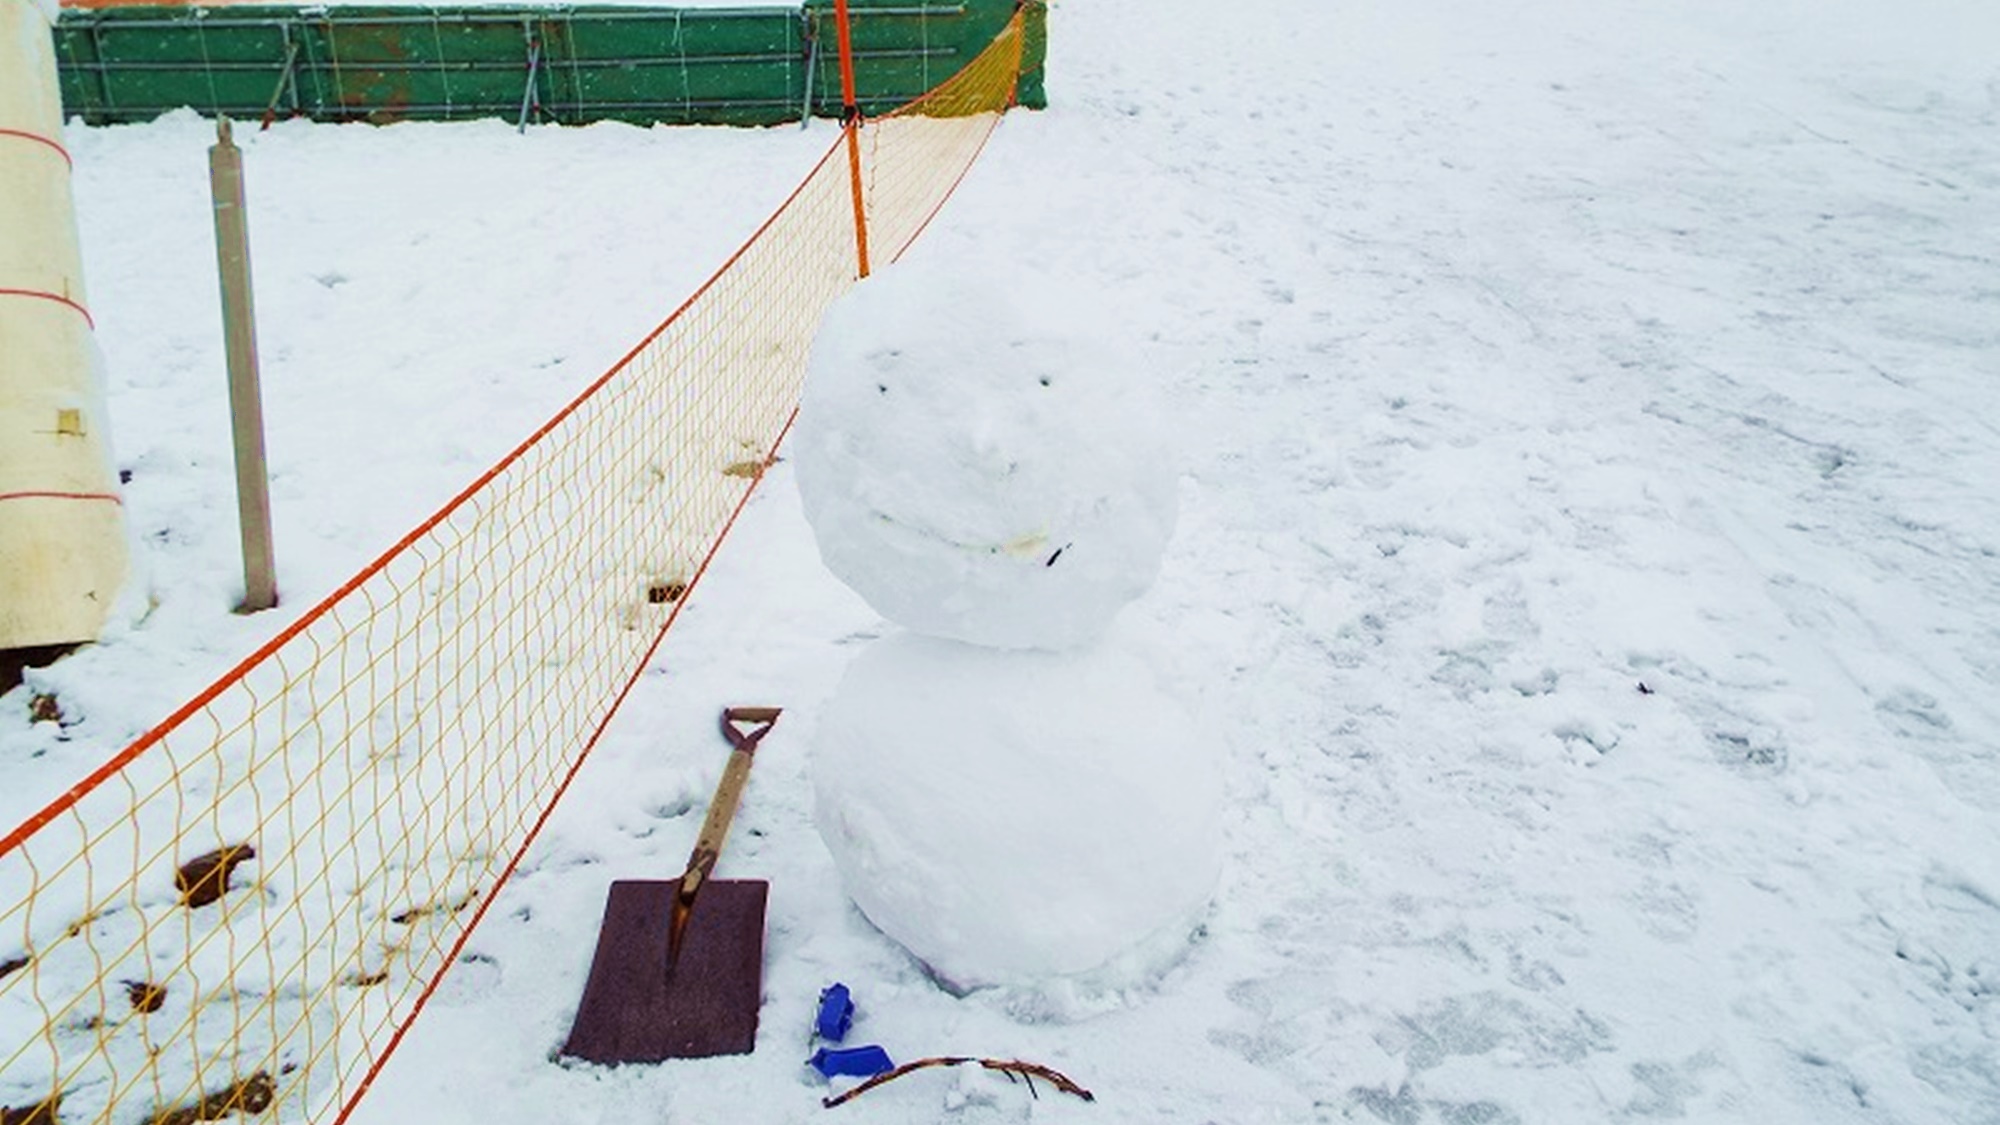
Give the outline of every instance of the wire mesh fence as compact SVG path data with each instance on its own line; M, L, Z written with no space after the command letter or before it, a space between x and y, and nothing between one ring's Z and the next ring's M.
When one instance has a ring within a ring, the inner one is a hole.
M235 669L0 842L0 1118L13 1125L93 1122L180 1125L238 1114L317 1122L344 1117L416 1015L650 657L774 454L794 412L811 340L826 307L857 280L848 146L836 144L767 223L688 302L578 398L444 508ZM893 115L860 124L869 220L892 255L910 244L970 165L1014 95L1023 39L1018 16L984 53L930 95Z

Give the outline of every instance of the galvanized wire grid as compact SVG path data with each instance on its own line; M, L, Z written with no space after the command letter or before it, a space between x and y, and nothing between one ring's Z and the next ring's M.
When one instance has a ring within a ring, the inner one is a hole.
M809 345L825 308L856 280L853 210L843 145L835 145L768 224L662 327L487 475L276 639L0 844L0 1104L6 1119L178 1125L239 1112L318 1122L344 1116L436 984L637 676L780 442L796 405ZM966 70L907 111L862 125L884 247L906 248L967 169L1012 97L1021 41L1019 18Z

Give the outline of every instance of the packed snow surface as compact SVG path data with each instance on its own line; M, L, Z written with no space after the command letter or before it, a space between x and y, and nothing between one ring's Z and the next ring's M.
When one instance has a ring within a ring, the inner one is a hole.
M1072 653L1013 652L898 632L867 645L821 713L812 756L816 822L844 885L869 919L958 991L996 985L1077 988L1100 990L1145 984L1187 950L1193 926L1213 890L1221 860L1222 799L1218 755L1137 650L1146 642L1122 636Z
M353 1119L355 1123L791 1123L822 1116L805 1033L820 989L842 979L862 1006L853 1036L904 1057L953 1051L1046 1061L1097 1093L1089 1105L979 1071L913 1074L832 1113L873 1122L1709 1122L1994 1125L2000 1112L2000 297L2000 7L1987 0L1238 1L1059 0L1051 13L1050 112L1011 116L919 249L973 269L1028 259L1112 296L1098 333L1143 344L1185 466L1178 526L1154 586L1116 621L1171 636L1161 679L1223 755L1225 864L1203 933L1175 970L1111 1004L1080 995L1059 1016L1005 988L953 995L851 905L813 821L810 759L844 667L885 623L820 566L789 461L775 467L612 729ZM246 142L283 607L236 618L233 507L201 124L182 115L145 127L70 130L93 310L109 360L118 451L159 604L143 622L0 699L1 803L18 821L150 726L449 497L635 342L792 189L832 132L281 125ZM754 1056L606 1070L550 1063L575 1011L609 881L678 872L724 759L716 709L769 702L787 711L763 746L721 873L772 879L762 1038ZM35 692L59 697L62 721L29 722Z
M1104 334L1102 300L1066 279L1004 259L980 263L923 251L872 279L831 309L813 345L793 451L806 515L827 566L882 614L912 630L975 644L1009 648L1067 649L1098 638L1118 611L1153 583L1174 527L1179 477L1155 419L1158 382L1141 378L1139 341Z

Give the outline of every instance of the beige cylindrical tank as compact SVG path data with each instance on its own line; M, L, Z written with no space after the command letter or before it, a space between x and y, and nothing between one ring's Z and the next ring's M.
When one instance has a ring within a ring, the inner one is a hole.
M91 324L82 279L68 155L61 143L62 114L50 24L55 9L29 0L0 0L0 649L85 642L98 636L125 580L128 560L121 498L110 452L104 392L95 366Z

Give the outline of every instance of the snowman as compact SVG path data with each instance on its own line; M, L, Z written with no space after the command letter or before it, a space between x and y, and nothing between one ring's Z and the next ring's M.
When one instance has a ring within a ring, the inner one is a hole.
M1129 356L1110 344L1095 296L1049 276L999 283L961 263L918 260L895 266L863 283L831 310L814 343L792 453L803 504L825 566L901 629L874 642L856 658L821 716L814 754L815 820L848 892L869 920L953 990L1117 980L1156 973L1183 949L1216 884L1221 852L1217 754L1158 680L1147 651L1113 626L1115 617L1154 582L1175 524L1178 480L1144 381Z

